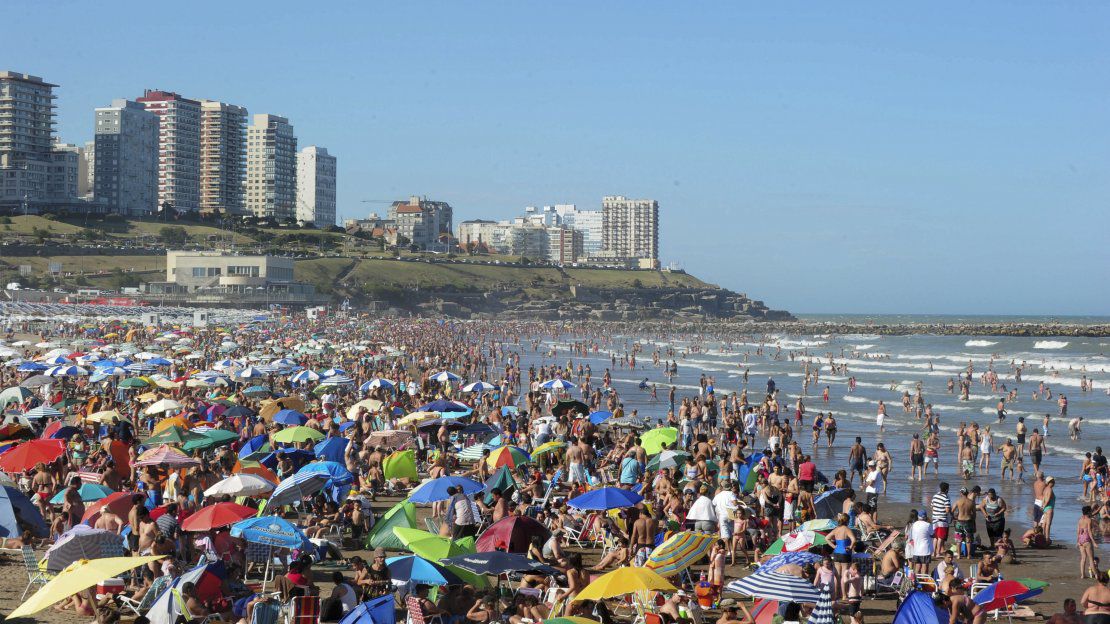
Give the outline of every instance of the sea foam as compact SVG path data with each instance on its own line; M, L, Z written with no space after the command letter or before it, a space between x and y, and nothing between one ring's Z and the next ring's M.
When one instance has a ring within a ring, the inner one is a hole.
M966 347L987 347L992 346L998 344L997 342L988 341L984 340L968 340L965 344Z
M1045 340L1043 341L1037 341L1034 345L1033 349L1061 349L1068 346L1069 342L1063 341L1057 341Z

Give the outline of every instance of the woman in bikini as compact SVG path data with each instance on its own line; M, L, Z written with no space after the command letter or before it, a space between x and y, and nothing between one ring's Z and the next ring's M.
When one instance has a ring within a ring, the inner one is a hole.
M1077 525L1076 534L1076 543L1079 555L1080 578L1095 578L1092 565L1094 561L1094 547L1092 533L1092 508L1088 505L1082 507L1082 513Z

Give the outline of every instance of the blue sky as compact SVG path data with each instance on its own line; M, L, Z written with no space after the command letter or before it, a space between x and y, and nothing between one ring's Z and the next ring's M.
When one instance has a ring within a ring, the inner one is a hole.
M1110 80L1110 5L1096 2L861 3L467 2L356 3L228 2L154 3L23 2L5 4L4 68L36 74L58 84L59 132L69 143L91 140L93 108L156 87L290 117L302 145L324 145L339 158L340 218L383 208L359 202L423 194L456 206L456 219L508 218L527 205L566 203L595 208L608 193L660 200L662 255L704 278L794 312L1110 314Z

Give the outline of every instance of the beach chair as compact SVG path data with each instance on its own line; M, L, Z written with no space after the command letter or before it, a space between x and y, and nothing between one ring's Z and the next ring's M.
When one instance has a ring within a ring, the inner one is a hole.
M153 580L150 587L141 600L136 601L129 596L119 595L116 599L120 602L121 608L125 608L133 612L135 616L144 615L150 608L154 602L165 590L171 580L171 577L165 576L159 576Z
M542 498L533 500L533 505L542 509L549 501L553 491L554 491L562 478L563 471L562 467L553 473L551 480L550 480Z
M268 600L254 605L251 613L250 624L277 624L281 614L281 609L280 605L272 601Z
M433 518L429 516L424 519L427 530L431 533L435 535L439 535L441 528L439 523Z
M931 594L937 592L937 581L930 576L920 575L916 578L915 584L918 590L927 592Z
M291 601L286 624L318 624L320 617L320 596L295 596Z
M37 585L46 585L55 575L46 572L40 568L38 560L32 547L28 546L24 546L21 550L23 561L28 577L28 583L20 599L21 602L25 599L31 588Z
M171 589L170 591L178 611L185 622L197 624L207 624L210 622L222 622L224 618L218 613L212 613L202 618L194 617L187 607L187 602L178 589Z
M892 531L884 540L872 546L868 545L867 552L872 553L872 556L876 558L886 552L901 535L901 531Z
M591 513L587 515L579 529L575 530L569 527L566 530L567 540L581 548L585 548L587 543L591 541L591 535L596 525L599 518L598 514Z
M877 599L884 595L891 595L900 596L902 592L902 588L904 577L904 573L898 570L887 583L876 577L873 589L873 598Z
M405 603L407 614L406 624L430 624L434 622L438 624L444 624L441 615L429 616L424 610L419 599L414 595L411 594L405 597Z

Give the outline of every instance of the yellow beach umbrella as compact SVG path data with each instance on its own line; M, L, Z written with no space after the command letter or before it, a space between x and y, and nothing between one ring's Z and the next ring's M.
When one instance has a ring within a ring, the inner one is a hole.
M532 458L563 448L564 448L568 445L564 442L558 441L551 441L540 445L533 450L531 454ZM568 619L567 617L562 619Z
M123 420L129 420L123 416L115 409L111 409L109 410L102 410L86 416L85 420L88 421L100 423L110 423L114 417Z
M156 434L171 427L176 426L187 430L193 426L188 420L181 416L172 416L174 417L165 418L156 422L151 433Z
M359 408L364 407L371 413L377 412L382 407L382 401L375 399L364 399L352 405L347 411L346 415L349 420L353 420L358 415Z
M159 394L152 392L148 392L143 394L136 397L136 400L143 403L148 403L156 401L159 399Z
M103 581L135 568L163 558L166 555L136 557L115 557L90 560L80 560L73 563L48 582L7 616L8 619L30 616L43 610L60 601L91 587Z
M398 420L397 424L400 426L406 426L419 423L428 420L439 418L440 414L436 412L413 412Z
M600 600L624 595L639 591L655 590L662 591L676 591L676 587L654 571L643 567L621 567L600 577L591 583L575 597L573 601L590 600Z

